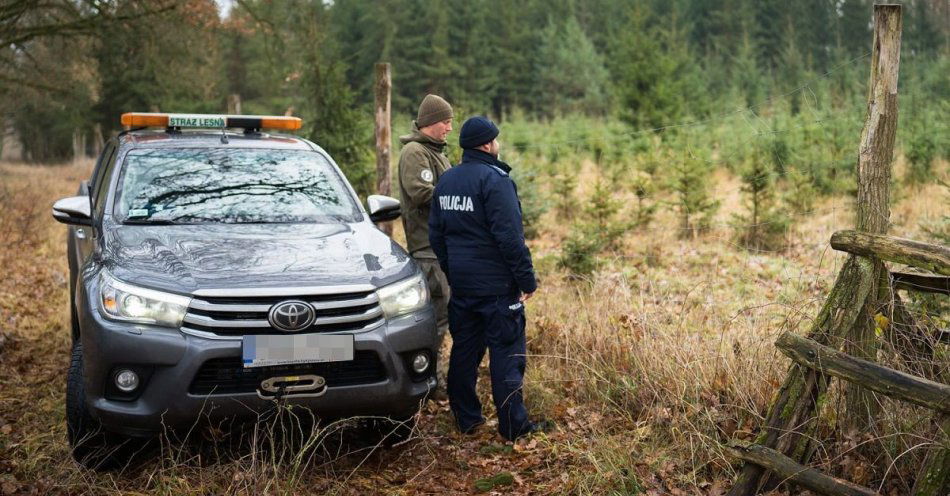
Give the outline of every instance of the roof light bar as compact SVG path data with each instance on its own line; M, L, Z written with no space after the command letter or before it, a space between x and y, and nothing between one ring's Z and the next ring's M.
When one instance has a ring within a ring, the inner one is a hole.
M121 124L128 127L198 128L215 128L272 129L292 131L301 129L302 121L299 117L281 116L232 115L196 114L177 114L132 112L121 114Z

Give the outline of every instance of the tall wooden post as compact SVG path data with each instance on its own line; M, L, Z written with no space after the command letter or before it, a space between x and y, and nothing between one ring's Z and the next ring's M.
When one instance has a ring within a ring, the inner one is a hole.
M242 112L242 105L241 98L240 94L230 94L227 99L227 113L231 115L240 115Z
M857 230L874 234L886 234L889 226L889 189L898 119L898 80L902 24L901 5L874 5L874 28L866 121L861 136L857 168ZM891 302L890 285L887 279L887 270L881 260L874 258L873 285L862 311L845 342L845 351L852 356L874 361L879 347L874 316L878 313L889 314L886 309ZM871 392L855 384L849 384L846 389L846 416L851 428L864 431L879 408Z
M376 190L378 194L390 196L391 192L391 92L391 71L389 63L377 63L375 67L375 129L376 151L376 171L377 177ZM388 235L392 235L392 224L388 222L383 224L379 227Z
M875 26L867 118L860 145L858 164L858 211L857 228L865 232L884 233L888 227L889 211L888 207L890 171L897 120L897 85L901 24L901 10L899 5L874 5ZM887 275L881 261L875 257L851 255L843 266L819 314L808 333L808 338L825 345L839 347L844 339L849 354L873 360L877 348L873 315L881 308L882 297L889 291L889 284L880 282ZM756 444L771 448L805 465L814 450L806 433L828 385L828 376L793 362L784 382L771 403L769 411L757 437ZM750 496L759 493L762 487L770 489L784 479L774 477L763 482L766 469L754 463L746 463L727 496ZM858 416L867 423L873 408L864 391L848 390L847 406L850 412L863 412Z

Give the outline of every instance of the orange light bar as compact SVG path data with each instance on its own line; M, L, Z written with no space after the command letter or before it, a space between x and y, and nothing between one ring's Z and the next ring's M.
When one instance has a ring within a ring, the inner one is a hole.
M176 114L131 112L121 115L121 124L128 127L166 127L213 128L218 129L223 128L264 129L272 129L294 131L302 128L302 121L299 117L283 116L228 115L194 114Z
M299 130L302 126L302 119L297 117L283 116L261 116L261 128L287 130Z
M149 113L124 113L121 117L121 124L130 127L167 127L169 120L169 114Z

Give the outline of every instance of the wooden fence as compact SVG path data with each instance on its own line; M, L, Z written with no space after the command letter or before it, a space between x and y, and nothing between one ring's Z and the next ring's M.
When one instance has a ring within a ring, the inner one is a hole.
M945 496L950 494L950 451L947 436L950 431L950 385L937 382L938 372L920 366L920 373L934 376L928 378L891 369L874 362L882 339L876 335L878 317L888 317L890 335L885 338L894 346L893 351L915 363L933 363L937 347L948 341L946 331L928 337L899 300L897 289L950 295L950 248L886 235L889 218L889 186L897 119L897 88L902 21L900 5L875 5L873 50L867 117L861 138L858 161L858 205L856 230L836 232L831 239L831 247L849 254L819 314L805 337L784 333L775 344L793 362L754 443L731 443L726 447L745 464L728 496L746 496L773 489L782 483L792 483L824 495L872 495L878 492L827 475L806 465L816 448L809 432L814 427L817 409L833 377L842 380L847 412L843 420L859 431L872 424L878 407L871 392L932 409L941 437L941 448L930 450L911 490L915 496ZM885 265L885 261L907 265L927 272L891 272Z

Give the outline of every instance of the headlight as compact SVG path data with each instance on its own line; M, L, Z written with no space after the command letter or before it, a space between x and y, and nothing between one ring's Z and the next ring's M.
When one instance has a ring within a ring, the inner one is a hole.
M180 326L190 302L189 297L166 293L149 289L136 287L113 278L107 271L101 271L99 281L100 307L105 317L115 320L157 325L176 328Z
M428 289L425 280L420 274L379 289L377 293L383 311L387 318L392 318L412 312L425 306L429 301Z

